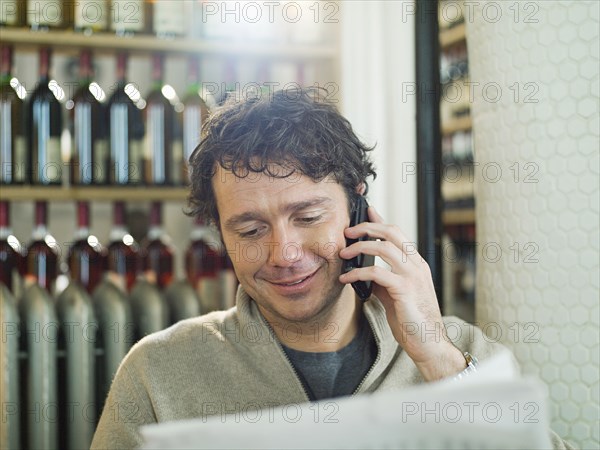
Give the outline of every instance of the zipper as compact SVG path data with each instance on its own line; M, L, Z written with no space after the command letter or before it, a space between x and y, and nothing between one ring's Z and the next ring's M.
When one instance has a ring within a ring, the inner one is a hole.
M357 387L352 394L352 396L356 395L362 387L364 385L365 381L372 372L377 364L381 358L381 342L374 329L368 317L366 317L366 313L363 312L371 330L376 342L377 346L377 355L375 360L371 367L365 375Z
M275 333L273 329L263 316L260 313L260 318L270 331L271 334L274 339L275 343L281 352L295 376L297 381L301 388L307 400L307 401L311 402L310 397L296 370L288 356L284 350Z

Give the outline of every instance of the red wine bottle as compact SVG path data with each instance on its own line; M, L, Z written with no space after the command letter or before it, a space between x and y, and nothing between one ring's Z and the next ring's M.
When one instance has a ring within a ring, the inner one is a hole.
M60 137L62 130L62 113L60 104L50 87L50 78L49 73L51 57L51 52L49 48L41 48L39 55L40 80L29 101L28 114L29 145L32 162L31 166L32 170L31 184L58 185L62 184L62 162L60 144Z
M47 225L47 202L38 200L35 204L35 228L32 235L32 241L28 247L25 262L25 277L27 282L34 282L38 284L43 288L52 293L54 288L54 283L58 275L58 246L54 237L48 232Z
M14 295L17 290L20 276L23 270L23 262L22 247L19 241L12 233L10 225L10 204L6 201L0 201L0 283L3 283Z
M68 257L68 263L70 276L72 280L76 280L88 293L92 293L101 280L105 269L106 261L106 253L96 236L90 235L89 228L90 224L89 203L84 201L79 201L77 204L77 223L76 240L73 245L69 250Z
M111 170L109 179L112 184L127 185L134 185L141 184L143 171L143 146L144 128L141 111L137 107L132 99L135 92L139 93L133 84L126 82L127 61L128 57L126 53L120 53L117 57L117 85L108 103L107 111L108 117Z
M125 204L121 201L114 202L113 223L113 227L110 233L110 243L108 247L107 264L107 269L109 276L117 286L121 287L125 291L130 291L136 280L138 274L139 260L139 247L132 236L128 232L125 225Z
M166 89L163 83L163 76L164 56L156 53L153 57L153 67L152 74L153 86L147 100L147 104L144 110L144 117L147 131L145 151L146 163L146 183L154 185L181 185L182 164L183 160L182 147L173 145L176 118L175 109L171 102L177 99L173 89ZM172 95L171 100L164 95L170 91Z
M150 214L150 228L148 234L147 241L143 248L143 252L144 270L147 280L154 282L161 290L166 287L173 281L174 253L170 238L164 231L162 227L162 204L159 202L152 202Z
M202 313L207 313L211 311L222 309L221 273L223 269L223 260L221 251L218 243L219 239L214 230L206 226L202 218L196 218L190 237L191 241L186 251L185 258L186 271L188 280L196 290L200 299Z
M227 309L236 305L236 298L237 288L239 283L234 270L233 264L223 245L221 250L222 268L220 273L221 287L221 304L223 309Z
M71 182L75 185L106 184L108 180L108 175L110 168L106 132L103 119L104 115L103 107L99 100L103 93L101 89L96 83L92 83L92 68L91 51L83 50L80 56L80 76L79 87L73 97L73 108L69 111L73 126L73 149L71 159Z
M0 154L0 184L24 184L27 180L26 175L29 171L27 165L28 159L23 102L15 88L11 85L12 75L12 63L13 49L9 46L3 46L0 50Z
M184 99L183 122L183 141L186 181L189 182L189 170L187 167L190 156L200 141L201 129L202 125L207 119L210 111L201 95L201 90L199 72L199 61L197 57L190 57L188 64L188 88Z

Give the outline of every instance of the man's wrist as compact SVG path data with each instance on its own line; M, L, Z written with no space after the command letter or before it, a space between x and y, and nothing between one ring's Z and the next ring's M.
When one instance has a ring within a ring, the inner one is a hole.
M464 370L468 366L465 357L461 351L452 345L438 357L432 359L433 362L429 364L417 364L417 366L426 381L435 381L454 376Z
M478 362L477 358L472 355L468 352L463 353L467 367L453 377L453 380L457 381L467 377L476 372L477 372L477 368Z

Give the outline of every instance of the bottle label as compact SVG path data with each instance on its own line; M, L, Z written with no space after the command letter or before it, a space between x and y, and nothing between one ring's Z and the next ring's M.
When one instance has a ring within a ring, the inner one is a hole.
M183 144L181 139L173 140L172 147L172 153L171 180L175 186L179 186L183 184Z
M0 24L4 25L13 26L18 25L18 0L2 0L0 3Z
M94 144L93 157L94 164L93 165L93 178L95 184L106 184L108 181L108 175L107 171L109 154L109 150L108 141L105 139L97 139Z
M195 105L190 105L185 107L183 114L184 119L183 120L184 145L186 164L194 150L200 141L201 129L202 123L201 110L199 106Z
M155 34L159 36L173 36L186 34L186 24L185 3L187 2L179 1L175 2L171 0L157 0L154 4L153 25Z
M13 178L14 166L15 161L12 160L12 150L11 146L12 134L12 112L11 103L7 101L2 101L0 104L0 160L2 167L0 167L0 183L4 183L8 184L12 182Z
M91 105L88 103L77 103L74 108L74 153L77 159L77 166L75 172L77 178L73 181L79 184L92 184L92 179L93 162L92 157L92 140L91 127L93 126Z
M165 109L163 105L149 105L147 108L147 122L146 145L146 151L145 158L148 162L149 174L148 182L152 184L164 184L166 180L165 141L165 131L164 127Z
M128 178L130 183L136 184L142 182L143 168L144 161L143 156L143 141L139 140L131 140L129 143L129 147L130 161L128 167Z
M32 27L45 26L59 27L63 21L63 17L67 15L67 12L65 8L65 2L61 0L30 0L27 4L27 24Z
M230 269L227 269L220 272L221 283L222 291L222 296L221 301L224 309L228 309L236 305L237 279L234 271Z
M199 280L196 287L199 296L202 309L201 313L205 314L209 312L222 309L221 300L221 280L218 278L210 278L206 277Z
M15 183L27 183L27 175L29 171L27 144L26 136L15 136L14 139L14 155L13 178Z
M130 32L139 32L143 31L145 27L144 18L144 4L143 0L113 0L110 14L111 30L116 32L116 34Z
M108 14L107 13L107 6L105 1L99 0L79 0L75 2L75 15L74 20L76 29L90 29L94 31L100 31L106 28Z
M37 170L35 182L42 184L61 184L62 180L62 164L60 146L60 140L58 137L48 136L45 140L45 146L39 149L37 165Z

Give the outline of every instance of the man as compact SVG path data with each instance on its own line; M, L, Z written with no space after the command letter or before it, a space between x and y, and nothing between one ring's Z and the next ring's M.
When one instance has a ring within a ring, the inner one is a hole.
M450 377L460 377L475 370L473 356L483 360L501 347L486 341L480 331L455 318L442 320L428 265L419 255L409 251L409 241L396 226L388 225L372 206L368 211L370 221L349 228L349 214L358 197L367 193L367 177L376 175L367 148L356 136L347 120L315 90L292 90L275 92L271 97L230 103L214 114L203 130L203 138L191 158L192 175L191 212L211 219L219 230L240 282L236 308L183 321L138 343L125 358L113 383L91 448L133 448L141 443L137 428L143 424L216 415L395 388ZM378 256L390 266L359 268L342 275L342 261L360 253ZM356 295L350 283L360 280L373 281L373 295L364 303ZM456 343L449 340L445 331L449 324L462 330ZM358 242L346 247L346 239L367 235L378 240Z

